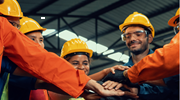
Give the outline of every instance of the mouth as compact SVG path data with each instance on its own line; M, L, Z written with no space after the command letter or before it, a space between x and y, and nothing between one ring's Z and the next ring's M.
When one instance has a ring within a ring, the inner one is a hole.
M135 47L140 44L136 43L133 43L129 45L131 46L130 47L134 48Z

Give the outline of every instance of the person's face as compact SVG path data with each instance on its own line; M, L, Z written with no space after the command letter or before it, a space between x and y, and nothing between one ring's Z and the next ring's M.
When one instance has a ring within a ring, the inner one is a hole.
M72 56L69 61L76 69L80 70L84 70L85 74L88 74L89 72L89 61L87 56L85 55L74 55L76 56Z
M44 48L44 39L41 33L42 32L32 32L25 35L34 41L34 42L39 44L40 46Z
M19 22L20 18L18 17L13 17L10 16L6 17L11 24L18 29L20 29L21 25L20 27L20 20Z
M136 26L131 26L127 28L123 34L130 34L126 37L128 37L125 42L126 42L126 45L133 54L137 55L143 53L146 49L147 51L148 45L148 44L152 42L153 41L149 41L147 35L146 37L146 33L144 29L144 28ZM152 35L148 35L151 37L152 37Z

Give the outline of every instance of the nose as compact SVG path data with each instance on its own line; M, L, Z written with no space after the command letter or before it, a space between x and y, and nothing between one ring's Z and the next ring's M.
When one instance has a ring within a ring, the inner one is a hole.
M136 40L136 35L135 34L131 34L131 36L129 40L132 41Z
M78 65L77 69L81 70L85 70L83 69L85 68L83 64L79 64L79 67Z

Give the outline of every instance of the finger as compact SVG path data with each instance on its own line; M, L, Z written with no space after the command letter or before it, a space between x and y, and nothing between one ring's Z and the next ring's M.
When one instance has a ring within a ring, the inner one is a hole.
M104 88L107 89L114 83L110 82L107 84L106 85Z
M115 87L115 90L121 89L120 88L124 85L120 83Z
M118 85L118 83L116 82L112 82L112 83L108 88L109 90L112 89Z
M124 96L125 94L125 92L120 90L117 91L118 94L115 96Z
M115 73L115 69L113 68L111 68L111 71L114 75Z
M104 86L105 86L111 82L109 80L105 82L101 85Z
M139 96L137 96L137 94L127 91L124 91L124 95L127 96L134 98L139 98Z

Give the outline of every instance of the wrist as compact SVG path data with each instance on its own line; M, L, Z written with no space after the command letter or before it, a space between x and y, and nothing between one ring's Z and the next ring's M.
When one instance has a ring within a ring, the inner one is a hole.
M108 73L108 68L107 68L103 70L103 74L106 76Z
M127 71L129 70L125 70L123 73L124 77L127 78L128 78L128 76Z

